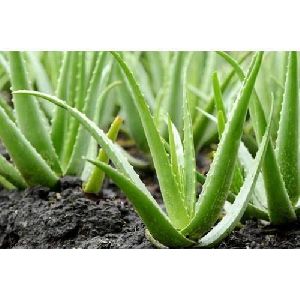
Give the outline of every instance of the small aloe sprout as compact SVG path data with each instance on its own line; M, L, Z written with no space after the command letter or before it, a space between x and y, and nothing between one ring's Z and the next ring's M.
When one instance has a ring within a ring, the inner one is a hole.
M260 143L259 149L246 177L244 183L234 201L229 213L216 225L226 200L230 192L230 188L236 165L243 128L249 103L262 60L263 53L256 53L249 68L239 95L236 100L227 121L213 162L204 184L199 199L196 195L196 182L197 174L196 170L192 123L186 89L186 77L189 61L185 61L182 87L183 99L183 140L181 140L176 127L169 117L168 124L169 143L167 152L163 139L156 126L148 105L134 76L127 64L118 53L112 52L113 56L120 67L129 84L133 96L132 100L139 114L157 175L166 211L159 206L130 164L127 158L116 144L91 120L81 112L64 101L44 93L22 90L14 92L14 94L24 94L47 100L68 112L91 134L114 164L114 168L101 160L89 160L112 179L123 191L145 224L150 239L157 245L173 248L196 247L209 247L217 243L231 232L243 215L250 200L260 169L261 164L269 141L271 121L267 126Z
M103 182L105 175L105 173L95 166L91 174L86 183L84 183L84 192L89 193L99 193L102 187ZM117 137L119 131L121 127L123 121L121 117L116 117L111 126L107 134L107 137L113 141L115 141ZM97 159L99 161L106 164L109 162L109 158L103 149L100 149Z

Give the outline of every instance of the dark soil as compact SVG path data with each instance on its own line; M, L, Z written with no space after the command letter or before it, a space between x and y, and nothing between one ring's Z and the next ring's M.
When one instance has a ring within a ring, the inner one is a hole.
M101 194L91 197L82 193L80 180L71 177L67 177L61 180L60 189L54 192L42 187L31 188L21 192L15 191L11 192L4 190L0 190L0 248L113 248L153 248L149 241L145 237L143 224L126 200L123 194L111 183L107 183ZM281 230L253 221L248 221L245 225L231 234L218 248L300 248L300 225ZM158 199L160 193L157 184L150 183L148 178L147 186Z

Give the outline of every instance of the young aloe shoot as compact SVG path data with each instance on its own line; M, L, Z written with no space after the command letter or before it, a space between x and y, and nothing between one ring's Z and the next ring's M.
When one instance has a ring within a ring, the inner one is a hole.
M84 192L89 193L99 193L102 187L103 182L104 180L105 174L103 171L96 167L95 166L92 172L92 173L87 181L84 185ZM122 124L123 120L118 115L118 118L117 116L111 125L111 126L107 134L107 137L113 141L115 141ZM99 161L106 164L109 162L109 158L103 149L100 149L97 159Z

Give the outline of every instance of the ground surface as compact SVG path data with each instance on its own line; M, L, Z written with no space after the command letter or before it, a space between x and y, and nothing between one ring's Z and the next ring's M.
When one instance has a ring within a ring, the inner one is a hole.
M112 184L107 184L102 193L96 197L90 198L81 191L81 183L78 179L67 177L62 180L59 190L53 192L46 188L38 187L19 192L0 191L0 248L153 248L144 235L144 227L142 223L126 200L123 194ZM287 230L280 230L249 220L242 228L237 230L218 247L221 248L300 248L300 226L296 226ZM159 197L158 185L148 182L149 188L155 197Z

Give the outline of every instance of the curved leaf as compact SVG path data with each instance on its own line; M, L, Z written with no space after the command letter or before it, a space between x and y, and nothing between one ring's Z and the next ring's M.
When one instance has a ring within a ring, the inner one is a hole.
M132 73L122 58L115 52L111 52L119 64L126 76L130 85L134 95L133 99L140 116L153 160L160 186L162 194L167 211L172 223L178 228L182 228L188 223L189 219L186 207L184 202L180 196L179 188L176 183L175 177L173 175L167 154L163 143L156 127L148 106L140 89Z
M27 186L26 182L24 180L20 174L11 163L9 163L1 154L0 157L0 176L5 178L5 179L11 183L16 187L22 189L26 188Z
M263 163L262 170L268 201L268 208L270 219L273 224L280 224L293 221L297 218L296 217L291 201L289 199L279 167L271 140L269 140L269 143L264 161ZM255 91L254 91L252 99L249 106L250 115L257 139L260 140L267 126L264 112L259 99ZM227 54L223 52L222 56L236 71L241 81L243 80L244 76L243 71L237 62Z
M261 64L263 53L257 53L254 58L249 69L248 74L245 80L239 96L235 103L230 115L229 120L226 124L224 132L217 150L215 158L212 164L206 180L201 194L197 203L195 216L191 222L183 231L183 233L190 237L199 237L208 232L218 218L228 194L235 168L238 150L242 134L243 126L246 116L250 99L255 82Z
M27 184L31 186L40 184L40 185L52 187L56 185L58 178L54 173L49 166L37 152L35 149L24 136L18 127L10 119L0 106L0 137L4 145L8 151L13 161L25 180Z
M94 138L98 143L104 150L112 161L118 170L122 172L125 175L129 177L132 182L140 188L143 192L149 196L151 195L135 171L121 151L119 146L113 143L99 127L82 113L75 108L71 107L64 101L56 97L35 91L23 90L14 92L14 94L27 94L36 96L38 100L43 101L47 100L68 111L73 117L77 119L80 123Z
M45 117L42 113L36 99L29 95L19 95L13 95L13 100L17 122L18 126L26 138L38 152L54 171L58 176L62 173L56 152L51 141L46 123ZM27 76L22 54L23 53L12 51L9 54L10 71L12 88L13 91L21 89L30 89L30 85Z
M230 211L209 233L200 239L199 243L200 247L209 247L213 246L223 240L236 226L242 217L246 209L251 197L252 192L256 183L257 178L259 174L261 164L264 157L270 136L271 121L269 123L266 132L262 140L260 147L250 171L247 176L242 187L233 204L230 209Z
M145 194L133 183L123 175L108 165L99 161L95 161L87 160L94 164L107 174L120 188L122 190L133 205L149 231L154 239L158 241L162 244L168 247L173 248L193 246L194 242L185 238L182 234L176 230L161 209L153 199L152 197L150 198Z
M292 202L295 203L298 201L300 190L299 163L299 97L298 74L297 52L290 52L289 57L288 68L286 77L286 81L281 113L279 127L278 136L276 146L276 151L278 162L287 191Z

